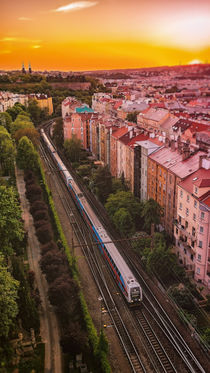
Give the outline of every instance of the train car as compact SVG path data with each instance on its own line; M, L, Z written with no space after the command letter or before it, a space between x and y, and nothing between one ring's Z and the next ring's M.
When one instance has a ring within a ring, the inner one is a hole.
M93 210L89 204L75 181L61 160L55 148L49 140L45 133L41 129L41 134L43 139L46 143L54 159L57 164L63 178L81 214L90 228L101 253L106 260L113 276L118 286L129 304L135 304L142 301L142 291L141 287L135 278L130 269L122 257Z

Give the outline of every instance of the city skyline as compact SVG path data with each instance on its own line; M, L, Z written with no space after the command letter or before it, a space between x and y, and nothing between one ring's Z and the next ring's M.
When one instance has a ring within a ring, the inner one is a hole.
M41 2L40 0L28 2L24 0L17 2L13 0L1 5L2 15L2 22L0 36L0 69L17 69L25 60L25 66L30 60L34 70L44 69L59 70L91 70L151 67L156 66L186 64L192 62L208 62L210 54L210 6L208 1L202 0L198 2L193 0L173 0L169 2L165 0L155 1L124 0L120 2L116 0L81 1L58 0Z

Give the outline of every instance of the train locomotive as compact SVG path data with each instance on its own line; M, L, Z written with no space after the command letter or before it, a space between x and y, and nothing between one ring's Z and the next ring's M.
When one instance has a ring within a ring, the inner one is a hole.
M109 236L82 192L74 180L72 176L60 158L55 147L53 145L45 133L43 129L41 129L41 135L57 165L68 189L72 196L81 214L90 228L94 239L95 240L100 251L106 260L114 278L118 286L129 304L137 304L142 301L142 289L126 263Z

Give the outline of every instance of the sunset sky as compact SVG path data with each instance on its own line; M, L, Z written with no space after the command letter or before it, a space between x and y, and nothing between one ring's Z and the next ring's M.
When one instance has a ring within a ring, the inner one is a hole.
M20 69L23 60L27 68L29 60L34 70L86 70L149 67L153 66L186 64L192 61L210 62L210 0L97 0L85 1L53 0L0 0L1 17L0 38L0 69Z

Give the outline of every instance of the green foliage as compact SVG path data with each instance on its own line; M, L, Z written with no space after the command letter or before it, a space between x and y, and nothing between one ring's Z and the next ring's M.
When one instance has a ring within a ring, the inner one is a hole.
M23 224L21 220L21 212L16 193L12 187L0 186L0 240L1 244L0 249L2 253L6 256L12 254L14 248L17 243L22 241L24 236Z
M80 165L77 170L79 174L81 177L88 176L90 173L91 168L90 164L85 164L87 165Z
M20 140L18 144L17 151L17 157L16 159L18 167L25 170L28 169L33 170L37 170L38 168L38 153L36 152L32 143L26 136L23 136Z
M34 128L27 127L25 128L21 128L15 132L14 137L17 144L21 138L25 136L33 143L34 147L36 147L37 148L39 144L39 140L40 136L38 131Z
M40 123L41 115L41 111L42 111L38 104L39 103L35 100L29 100L28 107L27 109L29 113L34 124L37 125Z
M142 212L142 216L144 220L144 227L147 232L150 233L151 229L151 224L153 224L158 225L160 222L160 220L162 212L162 208L161 207L156 201L151 198L149 200L144 203L144 206Z
M12 125L11 130L12 135L14 135L16 131L21 130L19 129L24 129L28 128L32 129L35 127L30 119L28 114L24 112L19 114L18 115Z
M4 112L0 113L0 126L2 126L6 128L9 133L11 130L12 123L12 119L11 115L7 112Z
M104 204L112 191L112 177L110 172L108 166L104 166L106 167L100 167L93 173L92 180L95 192L100 201Z
M108 341L102 329L99 336L99 340L97 350L97 355L100 363L101 369L103 373L109 373L111 372L111 368L107 359L108 349Z
M170 248L166 248L165 242L160 241L151 251L150 249L149 255L148 255L146 260L146 264L148 271L155 273L162 281L166 281L170 279L171 275L171 274L176 263L176 257L173 253L172 255Z
M210 345L210 328L206 328L204 334L203 333L203 338L204 342L206 342L209 347Z
M11 117L14 122L16 118L20 113L25 111L25 106L19 103L14 103L16 104L12 107L7 109L7 112Z
M58 118L57 120L56 118L55 125L53 127L53 140L57 147L62 147L64 142L63 126L63 122L62 118Z
M13 275L15 279L19 282L18 296L18 300L19 316L21 319L23 328L28 331L32 328L38 332L39 328L39 317L35 302L32 296L30 287L25 275L24 266L22 259L14 256L12 258Z
M129 113L128 112L126 119L127 120L130 122L137 123L137 115L140 113L136 111L133 112Z
M15 148L12 140L10 135L6 129L2 126L0 126L0 167L2 170L1 172L5 175L9 175L13 174L14 170L15 152Z
M118 192L121 191L126 191L126 185L122 183L122 180L120 179L112 178L112 192L113 194Z
M120 208L120 209L116 211L113 217L113 221L119 232L125 234L125 235L129 235L133 233L135 229L134 220L133 222L132 217L130 213L127 209L123 208Z
M180 307L185 310L191 312L194 308L195 310L195 304L193 300L192 296L188 289L184 286L180 286L182 287L174 287L170 289L169 294L178 305Z
M18 312L18 307L16 302L18 295L17 293L19 284L12 276L6 267L4 261L3 256L0 256L0 321L1 319L0 326L0 337L8 337L10 329L13 324L15 319Z
M64 145L64 149L66 157L72 162L77 162L80 160L81 148L81 141L82 140L78 139L74 134L70 140L65 140Z
M142 238L137 238L137 239L132 241L132 248L142 255L144 250L151 247L151 238L149 237L140 237Z
M141 216L142 204L135 198L131 192L121 191L118 192L114 194L112 194L108 197L107 202L105 205L105 207L111 219L114 221L114 220L115 213L121 209L125 209L129 214L127 214L127 218L129 222L129 215L131 216L132 220L132 224L130 224L130 233L133 233L133 228L134 226L137 231L139 229L138 228L141 224Z
M97 332L94 325L91 317L89 313L87 305L83 294L80 291L80 302L82 307L83 313L84 318L86 326L88 333L90 344L95 354L97 353L98 339Z

